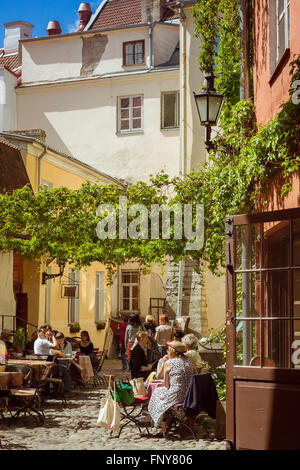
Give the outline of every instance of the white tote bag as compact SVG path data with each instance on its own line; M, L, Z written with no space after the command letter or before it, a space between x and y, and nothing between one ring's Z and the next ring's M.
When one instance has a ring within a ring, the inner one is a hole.
M103 427L111 430L117 432L119 431L120 423L120 412L119 405L116 400L116 396L115 383L114 384L114 399L111 397L110 392L111 388L109 384L106 397L101 399L100 404L100 409L97 424L98 427ZM109 381L110 385L110 383L110 376Z
M130 382L133 388L134 396L147 396L147 391L144 385L144 379L142 378L137 378L130 380Z

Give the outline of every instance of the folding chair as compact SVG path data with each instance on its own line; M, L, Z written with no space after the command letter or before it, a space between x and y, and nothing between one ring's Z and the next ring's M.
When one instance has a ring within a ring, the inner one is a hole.
M106 348L105 350L98 352L97 356L99 357L99 363L97 368L95 369L94 370L94 376L93 387L95 387L101 385L101 384L105 386L106 384L106 382L104 376L101 372L108 350Z
M10 390L11 397L13 397L9 399L16 402L16 412L12 416L10 420L10 424L16 421L23 413L25 417L27 413L32 416L37 420L38 424L43 424L45 421L45 417L44 413L42 409L43 400L47 383L47 379L50 372L50 368L46 367L44 370L42 376L40 380L37 384L35 388L17 387L11 387Z
M67 405L66 396L65 398L64 391L64 384L62 379L60 378L51 377L46 379L47 383L47 390L46 395L47 393L47 399L51 399L52 398L61 400L64 407Z
M171 418L171 423L170 430L173 424L179 424L182 430L184 428L191 432L196 441L197 437L193 429L193 425L195 422L195 417L203 411L205 411L211 418L216 419L216 405L219 398L218 397L215 385L212 377L210 373L198 374L193 375L189 384L186 394L184 402L180 404L176 404L168 410ZM205 429L206 432L209 436L209 432Z
M12 417L12 413L9 407L9 403L10 391L8 390L0 390L0 416L3 422L4 420L5 422L5 414L4 416L5 411L8 411Z
M146 408L149 400L148 397L135 397L135 401L131 404L127 405L119 401L120 411L120 428L119 432L118 439L122 431L128 424L132 423L137 426L141 435L143 435L140 429L146 429L141 426L139 419L138 419ZM107 385L108 386L114 387L114 382L118 382L119 379L112 376L104 375L104 378ZM148 437L152 437L151 436L147 427L146 427ZM109 377L111 377L111 381L109 385ZM134 414L136 410L139 413ZM112 388L111 390L112 396L113 396Z

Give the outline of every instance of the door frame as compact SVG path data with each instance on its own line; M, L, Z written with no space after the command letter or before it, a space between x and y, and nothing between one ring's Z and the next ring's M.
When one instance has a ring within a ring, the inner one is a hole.
M236 409L236 396L235 384L237 380L280 383L300 384L300 369L265 367L263 359L258 367L236 365L236 326L238 317L236 310L236 275L246 270L236 269L237 227L241 225L259 224L260 230L259 252L260 260L258 265L246 271L260 273L261 279L265 280L265 273L270 272L272 268L264 267L263 255L264 223L269 223L283 221L288 221L289 231L289 249L288 264L284 269L288 271L289 284L288 288L289 304L289 317L283 317L291 324L295 318L293 314L294 303L292 275L295 269L300 269L300 266L293 266L293 220L300 220L300 208L282 210L258 213L229 216L225 217L226 249L226 385L227 389L226 396L226 438L231 448L236 449L236 415L240 411ZM260 307L258 318L261 326L263 321L264 306ZM264 358L263 338L260 342L260 355ZM261 294L259 302L263 302L263 295ZM265 331L260 328L260 332Z

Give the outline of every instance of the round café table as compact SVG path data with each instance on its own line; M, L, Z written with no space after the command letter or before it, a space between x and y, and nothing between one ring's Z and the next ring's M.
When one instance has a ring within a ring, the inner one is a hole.
M7 362L8 365L19 365L28 366L32 368L34 372L34 380L36 381L40 380L43 375L44 370L45 368L56 369L57 365L53 362L44 361L38 360L26 360L19 359L21 360L15 360L9 359Z
M148 383L147 388L147 394L149 401L153 393L156 389L156 388L164 386L164 381L152 381Z
M94 373L90 357L85 355L77 355L75 359L75 364L79 367L81 375L82 382L85 384L89 384L93 383L94 377Z

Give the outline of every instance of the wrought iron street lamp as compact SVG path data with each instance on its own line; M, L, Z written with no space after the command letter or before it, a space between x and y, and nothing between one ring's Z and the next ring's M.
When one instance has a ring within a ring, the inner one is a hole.
M217 93L214 86L214 82L215 78L212 72L205 77L207 82L207 86L204 92L198 94L194 94L195 99L198 112L200 118L201 124L206 126L206 138L205 142L207 150L209 150L212 148L211 135L211 126L216 125L218 120L224 99L224 95Z

